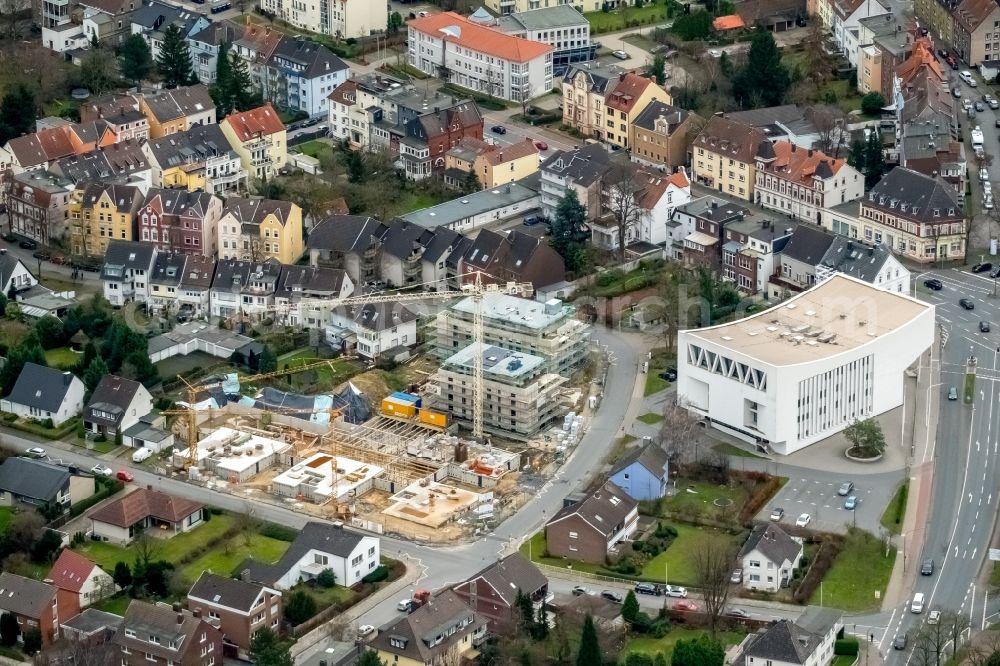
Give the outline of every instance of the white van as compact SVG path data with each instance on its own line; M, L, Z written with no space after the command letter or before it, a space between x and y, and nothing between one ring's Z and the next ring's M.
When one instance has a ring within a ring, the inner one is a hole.
M146 460L152 456L153 451L149 448L141 447L136 450L132 455L132 461L135 463L140 463Z
M924 600L925 598L923 593L916 593L910 605L910 611L915 614L919 614L923 612L924 608Z

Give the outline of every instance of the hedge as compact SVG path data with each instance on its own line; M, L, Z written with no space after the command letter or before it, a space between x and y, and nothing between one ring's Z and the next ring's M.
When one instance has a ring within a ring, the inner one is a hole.
M298 535L298 530L286 526L273 523L266 523L259 529L259 533L263 536L280 541L293 542Z
M754 518L764 505L780 488L781 482L779 477L762 474L760 475L765 477L763 483L758 483L754 491L746 501L739 515L739 522L748 527L752 527ZM759 482L754 472L749 472L747 476Z
M841 551L842 544L839 539L827 538L822 541L810 567L804 578L794 591L793 598L797 603L805 603L810 599Z
M859 652L859 640L855 637L836 639L834 647L834 655L853 656L857 656Z
M116 494L124 489L125 485L123 482L112 479L97 483L101 486L92 496L81 501L71 506L70 513L70 517L77 517L101 501Z
M367 583L375 583L383 581L387 579L389 575L389 570L385 565L381 565L367 575L363 577L362 582Z

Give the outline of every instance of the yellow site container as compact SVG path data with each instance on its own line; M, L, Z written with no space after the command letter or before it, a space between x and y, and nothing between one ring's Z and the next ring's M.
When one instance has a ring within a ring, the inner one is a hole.
M382 412L387 415L392 416L406 418L413 418L416 414L416 408L415 404L409 402L405 402L391 397L383 398L382 405Z
M443 428L447 427L449 423L449 414L447 413L424 408L419 410L419 421L431 425Z

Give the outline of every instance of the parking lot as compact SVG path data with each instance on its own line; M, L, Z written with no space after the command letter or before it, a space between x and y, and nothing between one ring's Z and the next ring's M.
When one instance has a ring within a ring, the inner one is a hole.
M794 525L800 514L807 513L812 517L808 527L813 530L840 533L846 533L848 527L855 525L874 534L879 534L881 516L895 489L894 485L882 483L864 484L863 479L855 482L855 487L851 494L857 497L857 508L853 511L844 509L846 497L838 495L838 487L848 479L831 481L791 478L766 507L756 516L757 520L769 521L772 508L781 507L786 512L779 524Z

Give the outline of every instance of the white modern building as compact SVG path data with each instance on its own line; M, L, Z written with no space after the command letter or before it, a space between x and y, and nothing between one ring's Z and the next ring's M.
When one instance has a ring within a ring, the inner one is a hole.
M553 46L503 33L499 30L481 25L453 12L445 12L411 20L408 24L408 64L433 77L445 79L459 86L507 100L518 102L534 98L550 91L553 86Z
M334 35L342 39L364 37L376 32L385 31L388 13L381 3L370 0L319 0L319 2L305 2L294 0L262 0L260 4L261 9L268 11L296 27L313 32Z
M931 346L934 336L934 306L901 294L879 289L859 279L838 274L776 306L733 323L683 331L678 336L678 399L706 423L739 438L787 455L841 431L853 421L877 415L902 405L904 389L904 372Z

